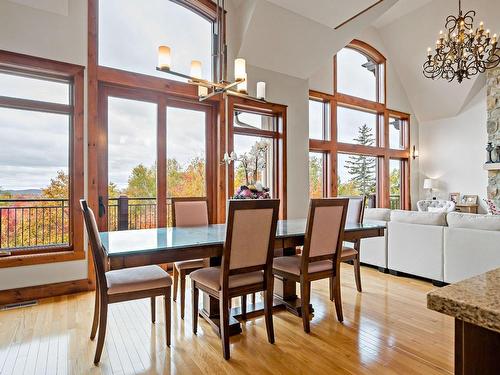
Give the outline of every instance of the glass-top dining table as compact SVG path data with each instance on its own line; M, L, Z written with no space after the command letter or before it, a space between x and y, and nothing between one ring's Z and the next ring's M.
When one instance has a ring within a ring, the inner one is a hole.
M102 244L108 257L109 267L112 270L154 264L161 264L193 259L208 258L211 266L220 264L226 228L225 224L213 224L208 226L194 227L175 227L105 232L100 233ZM296 246L303 245L306 226L306 219L278 220L275 244L275 256L296 255ZM296 294L296 283L276 277L274 290L275 296L274 309L285 308L297 316L301 316L300 305L300 300ZM371 221L362 223L346 223L344 230L344 241L357 242L364 238L384 236L385 222ZM199 313L219 332L218 318L219 312L219 306L217 301L208 296L204 295L202 308ZM230 334L236 334L242 331L238 320L240 316L240 308L233 308L230 324ZM263 308L259 302L247 308L247 318L263 314Z

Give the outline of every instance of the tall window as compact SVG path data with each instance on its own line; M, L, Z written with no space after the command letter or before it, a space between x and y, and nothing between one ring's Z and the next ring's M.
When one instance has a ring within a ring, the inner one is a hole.
M285 153L286 120L286 107L276 104L255 102L250 99L229 96L229 111L231 118L229 129L229 152L233 152L236 159L229 165L229 196L240 194L251 194L258 195L263 192L270 197L281 199L280 212L282 217L286 217L286 204L285 183L286 173L284 157Z
M83 168L83 160L81 139L83 130L81 114L82 107L83 67L0 51L0 250L14 255L33 254L73 250L83 255L81 219L77 209L78 200L83 196L83 182L81 176ZM48 73L39 73L41 66Z
M325 181L331 176L331 187L323 188L323 196L336 196L366 195L369 207L409 208L408 171L409 159L409 115L388 109L385 103L385 58L377 51L367 44L355 40L334 57L334 95L311 91L309 108L310 150L310 196L317 196L318 166L311 154L315 156L319 153L329 156L331 166L324 162L321 181ZM331 122L317 120L321 111L318 103L327 108L331 108L330 115L326 117L323 109L323 118L329 118ZM319 134L333 134L329 138Z
M191 9L169 0L151 0L146 3L135 0L100 0L99 5L99 51L99 65L113 68L165 78L165 73L156 71L158 45L169 45L172 50L172 63L176 70L189 75L191 60L202 61L202 77L208 80L212 79L212 22ZM180 79L175 76L168 76L169 79Z

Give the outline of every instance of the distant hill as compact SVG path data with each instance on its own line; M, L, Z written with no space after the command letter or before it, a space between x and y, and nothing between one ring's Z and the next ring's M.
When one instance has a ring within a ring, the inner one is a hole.
M14 195L24 195L35 196L39 196L42 194L42 190L40 189L25 189L23 190L2 190L2 192L8 193Z

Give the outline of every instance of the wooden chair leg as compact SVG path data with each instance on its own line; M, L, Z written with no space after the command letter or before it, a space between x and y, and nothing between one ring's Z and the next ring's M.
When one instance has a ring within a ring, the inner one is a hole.
M185 303L186 275L185 271L181 270L179 273L180 279L180 294L181 314L181 319L184 319L185 307Z
M343 313L342 309L341 294L340 279L337 275L334 279L334 285L333 289L335 306L338 320L340 322L344 321L343 320Z
M98 364L100 360L104 344L107 322L107 314L108 306L106 298L101 295L99 305L100 303L99 325L99 329L96 350L94 360L94 364Z
M155 297L151 297L151 320L153 324L155 323L156 311L156 301Z
M303 327L305 332L308 333L310 332L310 316L309 312L310 292L310 288L311 282L309 281L301 280L300 287L301 285L301 295L302 309L302 313Z
M94 340L95 337L97 332L99 316L99 288L96 284L95 297L94 314L90 337L91 340Z
M273 289L269 290L269 286L264 293L264 310L266 326L267 334L269 343L274 344L275 340L274 336L273 315Z
M191 284L192 298L192 325L193 333L197 335L198 320L199 311L198 313L199 294L199 291L196 286L194 281L193 280Z
M353 260L353 264L355 279L356 287L358 292L362 292L361 280L360 271L360 261L358 256L357 258Z
M334 278L333 276L329 278L329 295L330 301L334 301Z
M176 266L174 263L173 268L173 294L172 299L175 303L177 299L178 281L178 271Z
M223 356L227 361L230 357L229 333L229 316L228 301L227 297L223 297L221 294L219 302L220 314L220 333L222 346Z
M241 316L242 320L246 320L247 318L246 314L247 310L247 295L242 295L241 298Z
M171 289L172 288L168 287L164 297L165 320L166 332L166 343L169 348L171 344Z

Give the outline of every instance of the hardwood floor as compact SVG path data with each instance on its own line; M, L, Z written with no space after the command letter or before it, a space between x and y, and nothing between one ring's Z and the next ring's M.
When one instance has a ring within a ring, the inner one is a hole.
M312 300L315 311L309 336L302 331L302 320L284 311L274 314L276 345L267 342L264 318L249 320L243 326L243 334L231 338L231 361L225 361L222 357L220 340L204 320L199 319L198 336L193 336L191 329L190 298L187 298L185 321L180 320L180 307L173 302L172 337L172 348L166 348L164 334L163 304L157 300L157 325L150 324L150 303L148 299L111 305L105 347L99 367L93 365L95 342L89 341L93 304L93 292L42 300L38 306L0 312L0 374L156 374L427 374L451 374L453 370L453 319L426 309L425 294L433 288L430 283L382 274L372 268L362 267L363 293L357 293L351 265L342 265L342 284L344 315L343 325L336 320L334 305L328 298L328 284L326 280L313 283Z

